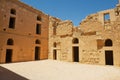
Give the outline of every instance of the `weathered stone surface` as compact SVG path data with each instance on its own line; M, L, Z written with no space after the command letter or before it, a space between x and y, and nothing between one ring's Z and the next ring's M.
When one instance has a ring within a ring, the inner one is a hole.
M53 32L51 20L50 18L49 33L49 57L50 59L54 59L53 56L57 56L56 60L62 60L67 61L74 62L74 58L78 58L74 56L76 55L76 53L78 57L79 55L78 62L92 64L107 65L111 65L120 66L120 57L119 59L120 53L120 17L119 12L120 6L118 5L117 4L116 8L102 11L92 14L88 16L82 21L78 27L74 27L71 23L70 21L60 21L56 27L56 35L52 35ZM58 42L60 43L59 48L54 48L53 45L54 42ZM75 38L79 39L77 44L72 43ZM106 14L110 16L110 18L109 19L105 19ZM78 50L74 51L74 47L78 47ZM56 53L52 52L56 49ZM112 46L107 46L107 45L111 45ZM106 53L109 52L109 54ZM107 41L108 39L108 43Z
M11 59L10 63L11 62L28 61L35 60L35 47L39 47L40 49L39 53L38 54L38 58L41 59L47 59L48 57L48 34L49 20L49 16L40 11L37 10L17 0L0 0L0 63L5 63L7 58L6 56L10 53L9 52L7 53L7 49L11 49L12 50L12 54L11 57L9 56L8 58L12 58ZM15 18L15 28L9 28L9 25L10 17ZM36 25L39 24L40 24L41 30L41 34L36 34ZM13 45L7 45L7 41L8 39L12 39L14 43ZM11 9L13 9L17 12L14 14L11 13ZM35 43L37 39L41 42L41 44L37 44ZM40 16L42 20L40 21L37 20L37 16Z
M70 20L62 21L61 19L47 15L46 14L31 7L23 3L18 0L0 0L0 14L1 12L0 21L0 63L5 63L8 55L6 55L8 49L8 53L11 48L13 51L11 57L9 55L9 58L11 58L11 62L26 61L35 60L35 53L38 53L36 58L43 59L47 59L49 56L49 59L64 60L62 61L78 62L92 64L107 65L111 65L120 66L120 57L119 59L120 53L120 4L116 5L115 9L110 9L98 12L97 13L88 15L80 24L77 28L76 28ZM15 19L15 28L9 28L10 17ZM7 41L8 39L12 39L14 41L14 45L7 45ZM110 18L105 18L106 15L110 16L108 17ZM15 9L11 12L10 11L11 9ZM16 11L14 14L14 10ZM40 34L37 33L42 33Z

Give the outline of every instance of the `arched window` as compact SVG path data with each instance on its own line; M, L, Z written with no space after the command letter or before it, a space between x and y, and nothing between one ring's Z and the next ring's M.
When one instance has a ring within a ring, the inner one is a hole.
M10 13L16 15L16 10L15 9L11 9Z
M55 48L57 45L57 43L55 41L53 45Z
M8 39L7 41L7 45L14 45L14 41L12 39Z
M41 21L41 19L42 21L41 16L37 16L37 21Z
M40 40L37 39L35 42L35 44L41 44Z
M74 44L78 44L79 42L80 41L76 38L74 38L72 42Z
M111 39L107 39L106 41L105 39L105 46L113 46L112 40Z

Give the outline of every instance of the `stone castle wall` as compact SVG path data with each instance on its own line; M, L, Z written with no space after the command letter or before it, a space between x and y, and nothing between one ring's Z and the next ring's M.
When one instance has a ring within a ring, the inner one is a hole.
M39 47L40 49L38 54L38 58L41 59L47 59L48 57L48 36L49 16L40 11L37 10L19 1L15 0L0 0L0 14L1 12L0 21L0 63L5 63L7 58L7 50L11 49L12 51L11 59L10 63L11 62L28 61L35 60L35 47ZM9 28L10 18L15 18L15 28ZM41 30L38 31L41 31L41 34L36 34L36 25L39 24L40 24ZM12 45L7 45L7 41L8 39L12 39L14 42L14 44ZM11 9L15 10L15 14L11 14ZM38 21L37 19L38 15L41 19L41 21ZM40 44L36 44L36 40L39 40L40 42Z
M56 23L59 25L56 25L56 34L53 35L54 29L52 28L53 26L51 22L53 17L50 18L49 35L49 57L50 59L61 60L65 61L76 62L74 55L75 56L78 52L78 57L79 55L77 62L91 64L107 65L111 65L120 66L120 60L119 56L120 56L119 33L120 22L119 19L120 15L119 10L119 5L117 5L116 8L102 11L92 14L88 16L82 21L78 27L74 27L71 23L70 21L60 21ZM77 38L79 42L74 44L73 41L76 37ZM55 42L59 44L59 49L58 46L54 48L54 44ZM78 51L74 51L74 47L78 47ZM106 14L107 15L109 15L109 19L105 19ZM111 46L107 46L106 44L111 44ZM108 39L109 41L110 39L111 43L107 42ZM55 19L54 23L56 21ZM53 51L56 50L55 52ZM107 59L110 58L112 59Z
M60 19L55 17L49 16L44 13L29 6L23 3L18 0L0 0L0 14L1 12L0 21L0 63L6 63L8 59L10 61L9 62L30 61L32 60L47 59L47 58L56 60L73 62L77 62L90 64L107 65L111 65L120 66L120 57L119 59L120 53L120 4L116 5L115 9L110 9L98 12L97 13L88 15L80 24L77 28L76 28L70 20L63 21ZM10 23L10 18L15 18L15 28L11 28L9 27ZM7 43L9 39L10 39L14 40L12 45L8 45ZM15 14L11 14L11 9L16 10ZM12 50L12 55L10 51L10 50ZM107 18L105 17L108 16Z

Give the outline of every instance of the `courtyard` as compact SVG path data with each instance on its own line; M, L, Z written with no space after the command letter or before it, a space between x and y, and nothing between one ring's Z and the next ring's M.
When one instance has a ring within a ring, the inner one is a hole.
M34 61L26 62L14 63L4 64L0 64L0 66L9 70L23 77L28 79L29 80L120 80L120 68L118 67L112 66L94 65L82 64L74 62L65 62L53 60L43 60L39 61ZM7 78L7 75L6 76Z

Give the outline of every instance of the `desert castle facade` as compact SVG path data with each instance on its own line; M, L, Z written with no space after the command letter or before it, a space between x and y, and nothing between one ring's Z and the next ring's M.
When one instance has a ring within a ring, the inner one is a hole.
M21 61L29 61L45 59L50 59L64 61L73 62L77 62L91 64L105 65L109 65L120 66L120 30L120 4L116 5L115 9L110 9L98 12L97 13L88 15L80 24L78 27L75 27L70 20L63 21L59 19L48 15L29 6L23 3L18 0L0 0L0 14L1 12L0 21L0 63L18 62Z
M48 15L44 14L44 13L33 8L23 3L18 0L0 0L0 63L18 62L21 61L29 61L43 59L47 59L48 57L48 35L49 19Z

